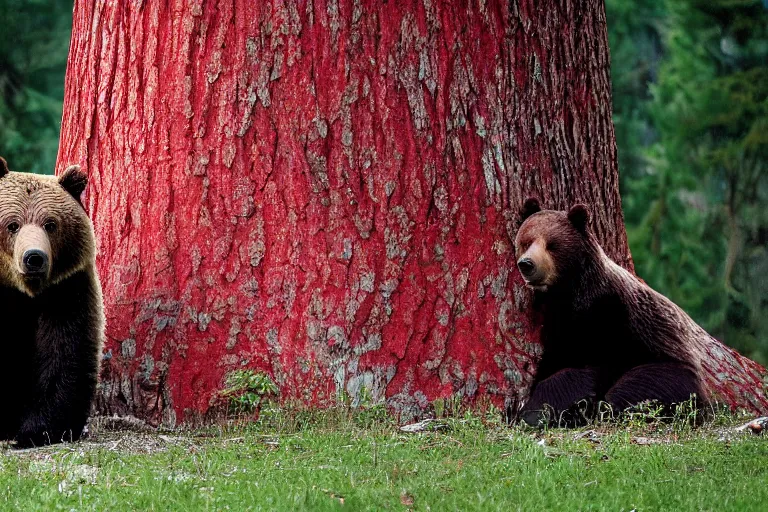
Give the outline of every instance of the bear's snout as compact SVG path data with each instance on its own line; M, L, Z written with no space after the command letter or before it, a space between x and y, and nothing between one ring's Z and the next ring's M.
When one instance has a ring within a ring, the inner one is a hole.
M47 254L41 250L37 249L32 249L25 251L22 259L23 265L24 274L47 274L49 263L49 259Z
M529 258L522 258L518 261L517 265L519 269L523 276L528 277L533 276L536 272L536 267L533 261Z
M554 259L552 255L546 248L546 242L541 239L535 239L522 253L517 261L517 266L527 285L539 291L545 291L555 280L557 276L556 268Z
M14 249L17 268L24 280L26 287L32 290L38 289L49 277L52 265L51 250L51 244L47 234L43 228L34 224L27 224L20 229L17 235Z

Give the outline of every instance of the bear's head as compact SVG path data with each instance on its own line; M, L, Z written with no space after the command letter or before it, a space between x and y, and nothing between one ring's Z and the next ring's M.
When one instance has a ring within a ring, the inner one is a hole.
M71 166L58 178L24 173L10 172L5 161L0 157L0 286L14 287L30 296L34 296L46 288L60 282L93 262L94 258L94 237L91 224L80 201L80 197L87 183L87 178L78 166Z
M585 260L593 250L593 245L588 228L589 213L587 207L582 204L575 205L567 212L541 209L538 200L530 197L524 204L522 212L523 222L518 231L515 241L515 248L518 268L527 284L536 291L547 291L558 285L566 284L583 269Z

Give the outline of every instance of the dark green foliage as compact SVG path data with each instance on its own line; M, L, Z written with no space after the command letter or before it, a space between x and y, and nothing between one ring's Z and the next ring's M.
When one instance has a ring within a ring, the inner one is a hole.
M611 56L614 122L619 153L619 166L623 191L628 180L642 175L646 164L643 149L656 140L656 134L648 115L648 106L652 98L647 84L656 80L662 53L659 29L663 21L664 10L658 0L607 0L607 10Z
M0 32L0 154L8 160L12 170L53 173L57 150L64 90L64 77L72 20L72 2L61 0L0 0L0 19L3 23L3 28Z
M619 152L623 203L631 249L638 274L656 289L673 299L714 335L764 364L768 355L768 278L768 211L768 73L768 11L761 0L637 0L633 2L607 0L614 92L614 114Z
M254 413L264 400L276 397L279 392L278 387L268 375L244 369L230 372L226 378L226 388L220 391L220 397L226 398L231 413L245 415Z

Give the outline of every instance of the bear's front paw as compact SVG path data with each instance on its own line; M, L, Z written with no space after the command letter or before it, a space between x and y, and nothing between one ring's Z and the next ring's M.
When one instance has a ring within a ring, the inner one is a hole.
M72 430L68 430L34 429L22 429L15 437L15 448L28 448L44 446L57 443L66 442L71 442L75 441L80 437L72 435Z
M32 431L26 430L24 431L20 431L15 437L15 447L18 449L38 447L51 444L51 440L47 431Z
M552 420L553 410L546 403L542 408L532 409L523 409L520 413L520 420L532 427L544 427L550 424Z

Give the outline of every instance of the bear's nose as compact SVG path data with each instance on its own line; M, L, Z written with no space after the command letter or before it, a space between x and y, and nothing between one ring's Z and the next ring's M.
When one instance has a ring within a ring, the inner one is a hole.
M44 252L38 249L31 249L24 252L23 259L24 271L29 274L42 274L47 272L48 268L48 255Z
M534 274L536 269L535 265L531 259L527 258L522 258L517 264L518 267L523 276L528 277Z

